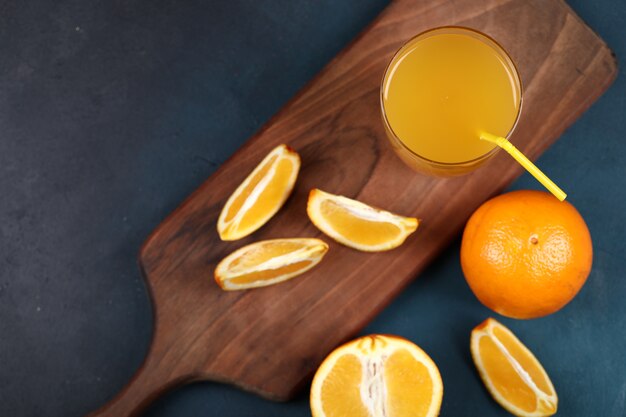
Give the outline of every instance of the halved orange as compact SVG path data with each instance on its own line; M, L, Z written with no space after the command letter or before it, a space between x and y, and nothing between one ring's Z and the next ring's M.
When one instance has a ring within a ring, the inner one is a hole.
M326 358L318 369L312 383L310 397L310 404L313 417L434 417L439 414L443 393L443 384L437 367L430 357L420 348L408 340L393 336L379 335L370 335L355 340L337 348Z
M277 239L260 241L243 247L232 253L221 261L217 266L214 273L217 284L224 290L238 290L266 286L285 281L309 270L321 261L328 249L328 245L319 239L311 238L292 238L290 239Z
M308 216L315 226L330 237L345 245L362 251L373 252L389 250L397 247L403 243L407 237L417 229L419 221L415 218L399 216L390 212L375 208L353 199L328 193L314 188L310 193L307 208Z
M530 350L520 342L512 332L494 319L490 318L473 329L471 336L471 354L481 377L487 388L495 400L503 407L514 415L522 417L534 417L549 416L555 414L557 410L558 400L556 392L551 381L543 367Z
M221 239L227 241L240 239L254 232L266 223L283 205L293 189L300 167L300 157L294 150L283 144L273 149L237 188L227 201L220 214L217 225L217 229Z

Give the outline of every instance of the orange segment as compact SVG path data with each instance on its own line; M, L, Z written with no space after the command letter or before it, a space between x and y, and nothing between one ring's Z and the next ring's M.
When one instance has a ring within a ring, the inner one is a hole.
M498 403L514 415L524 417L534 417L549 416L555 414L557 410L558 399L553 386L547 374L542 366L532 353L517 338L510 330L490 317L472 331L471 340L471 353L480 375L487 388Z
M482 364L485 374L488 375L494 387L506 398L511 398L514 403L525 412L532 412L536 409L537 403L537 396L530 386L525 383L521 376L506 356L491 338L487 337L481 337L478 344L482 359Z
M300 167L300 159L297 153L285 145L280 145L273 149L242 183L229 198L220 214L217 227L221 240L235 240L240 239L254 232L266 223L282 206L293 189Z
M430 357L417 346L407 340L391 336L371 335L350 342L338 348L327 357L319 368L312 383L310 400L313 417L434 417L438 415L443 394L443 386L438 369Z
M395 352L386 360L385 367L385 376L387 391L387 406L390 411L390 416L423 416L428 415L434 388L432 379L430 377L429 370L423 363L416 361L409 351L403 349Z
M357 356L350 354L345 354L337 359L332 372L328 376L324 381L321 387L321 392L323 415L327 417L343 417L347 416L360 417L370 417L369 412L361 400L360 387L360 383L363 372L361 361Z
M359 250L371 252L389 250L401 245L407 237L418 228L418 219L405 217L372 207L358 201L341 196L330 194L314 188L310 194L307 207L307 212L311 221L323 232L337 241L345 245Z
M265 286L285 281L303 273L317 265L328 250L328 245L319 239L309 238L295 238L291 239L280 239L260 241L239 249L222 260L215 269L215 280L220 287L225 290L238 290Z
M544 378L545 374L545 371L533 355L527 355L528 349L509 331L503 327L493 327L493 334L508 350L512 357L516 358L521 367L526 371L541 391L549 395L555 395L554 389L548 378Z

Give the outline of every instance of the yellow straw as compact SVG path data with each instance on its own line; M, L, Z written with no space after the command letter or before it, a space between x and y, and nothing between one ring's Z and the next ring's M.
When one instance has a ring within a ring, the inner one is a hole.
M531 161L527 157L505 138L497 136L485 132L481 132L480 138L495 144L506 151L532 175L552 193L555 197L561 201L564 201L567 196L565 192L561 189L552 181Z

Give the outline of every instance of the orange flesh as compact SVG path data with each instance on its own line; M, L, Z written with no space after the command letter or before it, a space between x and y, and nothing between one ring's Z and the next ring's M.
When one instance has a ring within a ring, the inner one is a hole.
M320 210L325 217L332 220L332 226L334 230L343 236L350 237L351 240L357 241L365 245L375 245L382 244L395 238L401 231L396 225L386 222L379 222L371 221L356 217L350 211L330 200L324 200L321 204Z
M554 395L553 391L547 382L543 373L536 363L524 350L520 345L520 343L513 338L506 332L497 327L492 330L496 338L504 345L507 350L517 361L528 374L540 390L548 395Z
M273 156L255 175L252 179L247 188L244 189L242 193L237 196L229 208L229 211L225 217L224 220L226 223L232 220L233 218L239 211L252 191L261 180L265 177L276 160L277 156Z
M232 229L245 229L251 225L263 223L276 212L281 203L285 198L285 190L289 190L290 180L295 169L293 161L288 158L281 158L277 163L276 168L270 181L258 196L256 202L244 212L238 224L230 223L241 209L247 200L251 195L254 189L270 172L278 156L274 156L254 176L248 185L234 200L230 207L224 219L226 226L224 232L227 236Z
M428 410L432 401L433 389L433 384L427 368L421 363L415 360L412 354L405 350L400 350L393 353L384 363L385 381L387 389L387 398L386 407L390 412L388 417L421 417L427 415Z
M479 341L479 349L480 355L484 369L496 390L509 401L524 411L531 412L535 410L537 406L537 398L535 394L532 390L522 379L506 357L500 350L492 339L486 336L482 336Z
M232 261L229 266L232 269L239 267L254 267L278 256L280 256L303 248L302 244L298 242L288 241L271 241L269 242L265 242L262 246L262 250L258 245L255 250L251 250L246 252L241 256Z
M280 276L290 274L306 268L311 265L311 261L307 260L287 265L276 269L266 270L246 274L236 277L228 279L232 284L239 285L265 280L269 280Z
M279 162L273 177L270 183L259 196L254 206L249 209L243 217L241 223L249 222L256 222L259 218L263 218L274 211L278 202L283 201L285 191L288 187L294 168L293 163L290 159L282 158Z
M323 406L323 410L326 417L371 417L369 412L362 402L360 392L360 387L363 371L360 360L355 355L347 354L338 359L333 368L325 379L321 389L321 402Z

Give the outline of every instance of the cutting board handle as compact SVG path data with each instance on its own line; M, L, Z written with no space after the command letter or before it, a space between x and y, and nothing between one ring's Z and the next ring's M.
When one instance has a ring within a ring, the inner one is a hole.
M193 381L193 377L189 374L177 375L175 370L165 364L166 362L158 359L152 352L148 354L145 362L121 392L119 393L103 407L87 415L86 417L139 417L153 401L166 391L176 386Z

